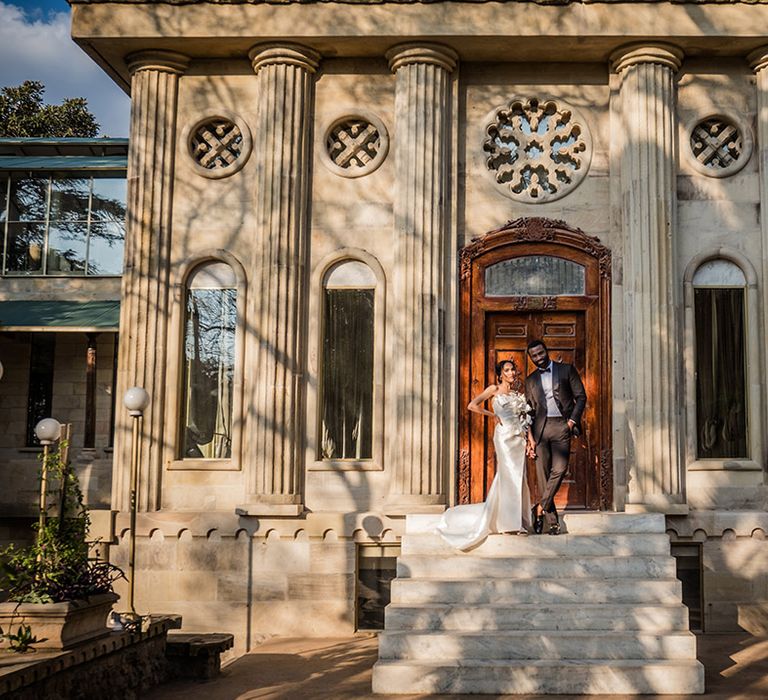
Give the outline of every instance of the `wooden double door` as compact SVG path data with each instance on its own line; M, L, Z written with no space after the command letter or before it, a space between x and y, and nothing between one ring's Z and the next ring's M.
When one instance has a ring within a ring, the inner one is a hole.
M513 359L521 374L520 381L536 369L527 356L527 343L534 339L540 339L545 342L554 361L574 364L582 378L591 374L586 368L587 348L584 311L529 311L513 313L501 312L491 313L486 316L486 336L487 360L486 375L492 384L497 362L508 359ZM591 461L589 437L591 432L597 387L592 381L588 385L587 408L583 422L585 429L582 436L571 441L571 452L568 469L556 499L557 509L572 508L589 508L591 500L588 498L592 480L589 468ZM492 439L492 426L488 426L485 444L484 492L488 488L496 468ZM533 499L538 500L538 487L533 460L528 461L528 480Z
M519 370L520 390L525 377L535 369L525 351L530 340L543 339L553 360L575 365L587 392L587 405L582 421L582 435L572 440L569 468L556 500L559 509L612 509L613 477L611 439L610 276L610 251L595 239L562 223L543 219L519 219L476 240L461 251L460 294L459 456L457 468L457 501L463 503L483 501L497 469L492 441L494 423L485 417L464 410L469 400L495 381L495 363L512 358ZM552 270L566 270L559 275L567 282L559 293L550 293ZM505 284L514 292L526 285L515 282L518 274L531 279L529 294L505 294ZM528 482L534 495L538 490L533 460L528 460ZM549 277L543 283L535 281L539 264ZM572 272L579 277L578 285L569 280Z

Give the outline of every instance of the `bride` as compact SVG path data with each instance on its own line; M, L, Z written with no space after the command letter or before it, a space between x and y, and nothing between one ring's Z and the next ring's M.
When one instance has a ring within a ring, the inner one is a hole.
M494 418L495 426L493 441L497 460L496 473L484 503L461 505L450 508L444 512L436 530L447 542L456 548L464 550L477 546L491 533L516 532L521 535L527 535L530 522L531 505L527 481L525 477L526 459L526 434L530 419L528 412L530 408L523 395L513 389L517 376L516 366L513 360L504 360L496 364L496 372L499 383L488 387L468 404L467 410ZM490 399L493 412L482 408L482 404Z

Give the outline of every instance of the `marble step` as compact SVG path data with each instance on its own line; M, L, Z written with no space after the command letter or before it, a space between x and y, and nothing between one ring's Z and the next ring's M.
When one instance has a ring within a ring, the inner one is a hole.
M666 530L664 514L658 513L625 513L599 512L577 513L567 512L561 515L561 523L565 532L571 534L601 534L614 533L619 534L632 533L636 534L647 533L663 534ZM440 519L439 515L416 514L406 516L406 534L426 533L433 532L435 526Z
M516 659L514 660L585 660L664 659L669 660L696 659L696 638L689 632L658 634L638 632L580 631L523 631L480 633L444 632L384 632L379 635L379 659L459 661Z
M681 603L681 585L678 579L663 579L649 580L617 578L599 580L591 579L542 579L438 580L396 578L391 585L391 603L431 603L500 604L537 603L541 604L562 603L580 604L585 603L617 603L664 604Z
M649 557L563 557L559 558L515 557L464 557L447 555L442 557L408 555L397 558L397 576L404 578L435 579L509 578L514 579L541 578L638 578L651 579L674 578L676 574L676 562L671 556Z
M431 693L464 694L697 694L704 692L704 670L702 665L696 660L658 661L647 660L523 661L502 660L498 661L428 662L389 660L379 660L373 668L373 692L385 694Z
M438 630L455 631L536 630L632 630L656 632L688 631L688 608L679 603L668 605L586 604L556 604L544 605L535 602L515 605L409 604L389 604L385 610L387 631L411 630L418 631Z
M414 533L403 535L400 552L404 555L451 555L464 557L489 556L527 556L546 557L573 556L658 556L670 555L670 539L665 533L636 535L632 534L611 534L540 536L491 535L480 545L469 552L463 552L454 548L438 535L431 533Z

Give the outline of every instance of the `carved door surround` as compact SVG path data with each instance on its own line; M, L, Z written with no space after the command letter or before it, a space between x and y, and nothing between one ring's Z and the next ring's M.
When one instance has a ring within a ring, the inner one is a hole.
M484 418L464 410L469 400L491 382L489 353L493 352L490 332L500 315L529 312L532 317L562 313L583 317L585 356L580 363L588 398L583 442L588 456L586 468L588 483L585 503L578 507L603 510L612 509L613 487L611 412L612 396L610 323L611 253L598 239L561 221L538 217L517 219L472 241L460 251L459 386L459 444L457 482L457 503L482 501L490 482L487 471L488 431ZM585 270L584 294L568 296L485 296L485 269L499 262L528 256L544 256L561 258L582 266ZM529 362L529 368L519 367L526 375L532 368Z

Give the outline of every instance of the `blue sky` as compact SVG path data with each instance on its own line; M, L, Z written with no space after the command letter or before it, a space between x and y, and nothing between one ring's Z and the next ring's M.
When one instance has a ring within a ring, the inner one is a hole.
M38 80L46 85L46 101L57 103L68 97L85 97L101 128L101 135L117 137L128 135L130 103L127 95L70 39L70 8L65 0L0 0L0 87L19 84L25 80Z

